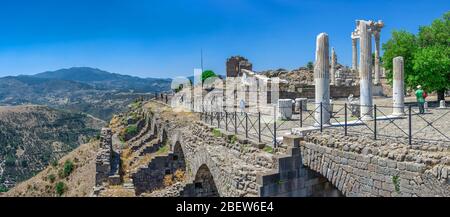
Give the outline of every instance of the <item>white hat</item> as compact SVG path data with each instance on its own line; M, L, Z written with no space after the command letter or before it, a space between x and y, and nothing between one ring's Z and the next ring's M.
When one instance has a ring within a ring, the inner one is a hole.
M417 89L421 89L422 87L423 86L419 85L418 84Z

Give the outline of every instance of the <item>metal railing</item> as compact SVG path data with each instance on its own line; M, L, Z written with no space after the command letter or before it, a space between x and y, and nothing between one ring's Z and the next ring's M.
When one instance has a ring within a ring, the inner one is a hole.
M450 109L429 108L427 113L422 114L418 112L417 106L410 104L404 106L404 115L392 115L394 106L383 106L375 105L367 107L367 111L364 115L360 115L360 109L365 107L360 105L347 103L340 104L334 103L329 106L321 103L317 104L311 103L314 107L311 109L304 110L301 102L297 113L293 110L293 115L287 119L282 119L279 110L288 108L281 108L275 107L272 114L257 112L234 111L208 112L201 112L200 117L204 122L216 127L238 135L242 135L249 139L253 139L259 142L271 142L275 148L281 143L277 137L296 128L308 130L317 130L321 132L325 130L334 129L341 130L345 136L354 135L363 135L378 141L381 138L398 138L404 139L411 145L415 141L443 142L450 143L450 127L447 123L450 119ZM324 116L319 114L328 112L329 117L329 121L323 120ZM359 108L356 112L354 108Z

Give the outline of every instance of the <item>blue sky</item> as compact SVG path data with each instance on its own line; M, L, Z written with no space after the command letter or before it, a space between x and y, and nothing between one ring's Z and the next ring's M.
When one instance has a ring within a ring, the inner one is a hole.
M324 32L328 33L330 38L330 46L335 47L339 62L347 65L351 65L351 43L350 34L355 27L355 19L382 20L386 23L381 35L382 43L388 39L393 29L402 29L416 33L420 25L428 25L435 19L441 17L449 8L448 0L351 1L311 0L300 1L282 0L162 0L158 1L142 0L44 0L37 1L21 0L0 0L0 76L23 74L31 74L75 66L87 66L99 68L112 72L134 75L142 77L170 77L191 75L193 68L200 66L200 48L204 50L204 67L222 74L225 72L225 59L232 55L243 55L253 63L255 70L282 68L291 69L297 68L314 59L315 41L317 34Z

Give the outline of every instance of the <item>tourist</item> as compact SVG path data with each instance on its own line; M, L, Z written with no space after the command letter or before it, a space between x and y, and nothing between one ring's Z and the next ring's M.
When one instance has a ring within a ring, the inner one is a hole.
M425 113L424 109L424 105L426 96L426 94L422 89L421 85L419 85L418 84L417 89L415 93L419 108L419 114L423 114Z

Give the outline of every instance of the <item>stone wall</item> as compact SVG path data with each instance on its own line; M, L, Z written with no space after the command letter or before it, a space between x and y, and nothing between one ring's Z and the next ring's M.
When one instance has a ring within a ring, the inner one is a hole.
M373 143L366 143L363 138L352 138L344 136L337 131L322 134L316 133L311 133L304 138L307 140L300 143L300 150L303 164L312 170L317 171L325 177L346 196L381 196L385 197L400 196L410 197L421 196L450 196L450 183L449 179L450 163L448 156L445 156L446 147L437 147L433 152L417 150L413 147L393 142L386 142L385 147L382 145L383 141Z
M282 89L279 93L279 98L282 99L286 99L305 98L314 99L315 97L315 87L313 86L305 86L303 87L298 87L293 89L295 90L290 90ZM347 98L352 93L355 97L359 97L360 93L360 87L358 86L330 86L330 97L333 98Z
M289 135L284 137L283 141L287 148L287 154L277 157L278 161L278 168L267 174L258 176L257 183L261 186L259 190L259 196L266 197L276 197L280 196L285 197L335 197L342 196L341 192L336 189L328 180L319 173L309 169L302 164L302 156L300 150L300 143L301 137Z
M108 178L111 172L111 168L112 152L113 152L112 147L112 134L111 129L107 128L103 128L101 131L100 140L100 147L96 157L96 186L102 185Z

